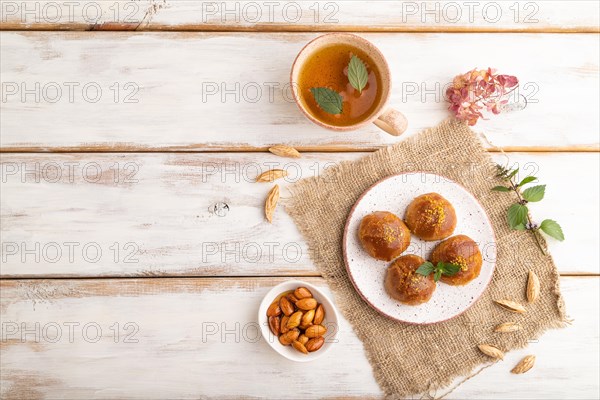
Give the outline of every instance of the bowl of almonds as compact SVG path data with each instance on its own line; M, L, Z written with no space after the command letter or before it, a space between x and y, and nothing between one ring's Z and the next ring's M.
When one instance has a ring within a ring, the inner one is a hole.
M258 317L263 337L272 348L283 356L293 361L304 362L315 360L325 354L336 341L336 336L338 328L338 315L332 301L319 289L308 283L294 280L284 282L274 287L266 294L259 308Z

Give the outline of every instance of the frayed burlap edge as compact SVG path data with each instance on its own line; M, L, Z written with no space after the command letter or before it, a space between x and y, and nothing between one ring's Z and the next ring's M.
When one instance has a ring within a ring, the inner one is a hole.
M440 390L451 384L460 376L469 376L478 366L490 363L476 348L479 343L490 343L506 351L527 347L529 340L537 338L547 329L564 327L566 319L564 302L560 292L558 272L550 255L543 256L529 233L510 231L505 221L506 210L514 200L509 194L491 193L490 188L503 183L495 176L495 164L474 132L458 121L450 119L436 127L428 129L395 145L385 148L356 161L346 161L328 169L321 176L304 179L289 188L292 197L285 201L286 209L307 241L311 258L333 291L337 305L362 342L378 383L389 399L427 392L436 396L441 395ZM342 252L342 238L346 218L352 206L366 189L381 179L390 175L413 171L438 173L462 184L483 204L496 232L498 255L494 277L486 292L471 309L454 319L435 325L419 326L400 323L381 316L359 297L346 274ZM509 313L493 303L493 299L506 298L525 303L525 284L529 268L537 273L542 283L542 294L536 303L527 306L528 312L522 316ZM494 334L493 327L505 321L516 321L525 327L521 331L508 335Z

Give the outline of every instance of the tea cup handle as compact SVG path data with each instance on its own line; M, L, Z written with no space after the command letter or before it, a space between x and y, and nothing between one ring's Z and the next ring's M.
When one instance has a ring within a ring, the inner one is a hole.
M373 123L383 130L389 134L394 136L398 136L405 132L408 126L408 122L405 116L401 113L395 109L389 108L380 115Z

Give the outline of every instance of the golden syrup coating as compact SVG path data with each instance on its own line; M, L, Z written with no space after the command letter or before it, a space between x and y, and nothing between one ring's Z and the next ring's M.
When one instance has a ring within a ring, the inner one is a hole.
M414 235L426 241L432 241L444 239L452 235L455 229L457 221L454 208L450 202L437 193L429 193L417 197L411 202L406 211L405 220L406 224Z
M397 216L389 212L383 211L378 211L364 217L359 228L359 239L364 249L373 257L379 260L390 261L398 257L407 249L410 244L410 232L402 220Z
M431 298L437 286L433 278L433 274L425 276L416 273L416 270L426 261L420 257L415 255L405 255L394 261L388 268L385 280L385 288L388 294L393 298L407 305L418 305L429 301Z
M465 235L458 235L447 239L437 245L432 254L431 261L435 266L440 261L456 264L461 267L458 273L452 276L442 276L441 280L445 283L458 286L467 284L479 276L482 265L482 256L479 247L472 239Z

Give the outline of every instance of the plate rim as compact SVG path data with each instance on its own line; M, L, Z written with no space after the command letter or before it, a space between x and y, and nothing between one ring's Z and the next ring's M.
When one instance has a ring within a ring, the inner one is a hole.
M349 213L346 220L343 237L343 254L344 262L347 274L355 290L363 300L367 304L381 315L391 320L400 322L411 325L431 325L445 322L460 316L471 308L475 304L479 301L482 296L487 290L493 278L496 266L497 254L497 241L494 229L490 219L485 209L479 200L463 185L443 175L425 171L413 171L390 175L377 181L365 190L356 201ZM457 314L445 319L431 322L419 322L407 321L393 316L385 312L379 308L368 299L366 297L359 288L350 270L349 265L347 251L347 238L350 221L357 207L364 197L378 185L390 179L402 176L416 174L426 174L440 177L458 186L471 196L481 208L486 219L491 229L493 240L496 245L496 260L492 262L492 269L488 280L484 283L484 287L480 294L463 310Z

